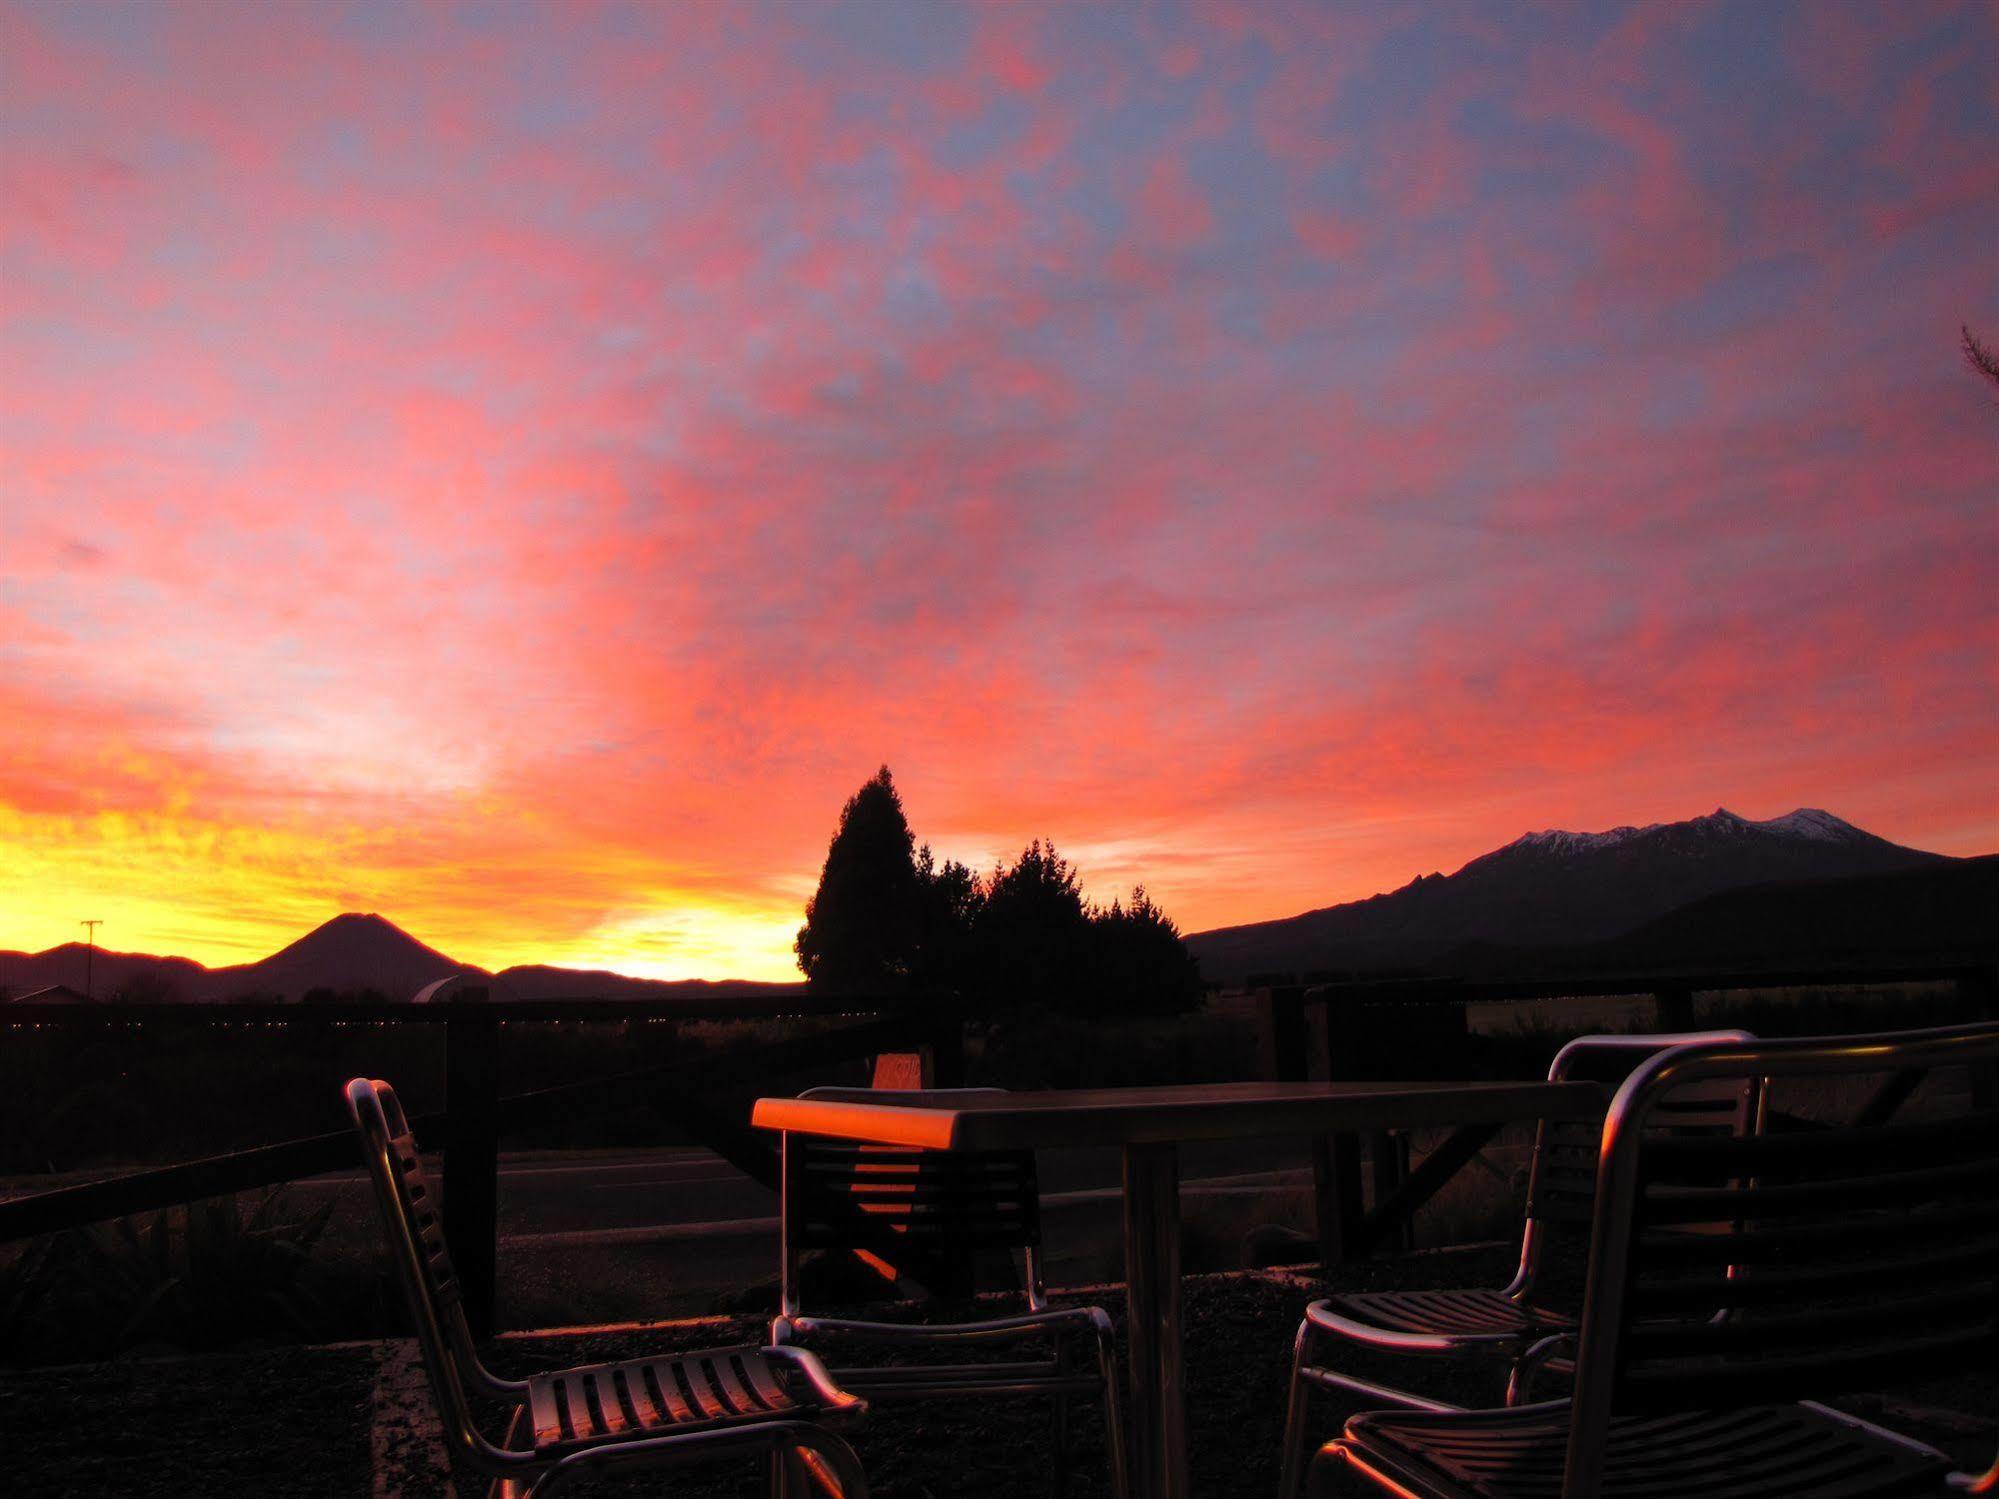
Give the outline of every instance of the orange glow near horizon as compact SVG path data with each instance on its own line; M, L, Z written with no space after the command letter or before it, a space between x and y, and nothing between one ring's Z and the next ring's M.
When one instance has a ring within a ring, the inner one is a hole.
M770 10L606 4L585 11L216 9L7 0L0 25L0 949L45 950L100 916L102 947L243 963L345 910L375 911L463 962L600 966L653 977L795 978L790 946L843 799L886 761L920 840L979 869L1050 836L1101 901L1142 882L1186 931L1286 916L1447 871L1523 832L1822 807L1889 839L1959 855L1999 849L1999 420L1955 349L1963 321L1999 341L1999 21L1991 7L1636 7L1463 18L1204 0L1180 14L868 2Z

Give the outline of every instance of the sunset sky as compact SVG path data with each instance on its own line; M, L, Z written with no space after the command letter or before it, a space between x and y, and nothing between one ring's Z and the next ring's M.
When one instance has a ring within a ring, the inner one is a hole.
M48 948L97 916L104 946L242 962L344 909L376 910L463 960L603 965L658 976L795 977L789 948L843 798L886 761L920 838L979 867L1048 835L1104 899L1140 880L1187 929L1296 913L1450 868L1525 831L1822 806L1896 841L1965 855L1999 847L1999 412L1957 351L1960 322L1999 342L1999 7L1988 2L1601 6L724 4L0 4L0 948Z

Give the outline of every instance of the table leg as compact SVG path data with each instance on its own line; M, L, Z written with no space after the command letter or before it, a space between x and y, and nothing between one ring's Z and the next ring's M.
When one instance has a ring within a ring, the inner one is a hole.
M1186 1440L1180 1260L1179 1172L1176 1146L1169 1143L1128 1145L1124 1152L1124 1189L1128 1327L1131 1365L1130 1402L1134 1492L1149 1499L1186 1499L1190 1492Z

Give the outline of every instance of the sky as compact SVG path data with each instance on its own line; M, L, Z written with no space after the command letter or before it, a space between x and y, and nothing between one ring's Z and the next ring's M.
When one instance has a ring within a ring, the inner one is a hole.
M1999 849L1999 412L1956 348L1962 322L1999 341L1999 8L1988 3L1258 4L46 4L0 3L0 949L78 939L223 963L259 957L340 910L376 910L462 960L600 965L653 976L795 977L790 947L843 800L886 762L919 838L980 869L1048 836L1101 900L1142 882L1186 930L1286 915L1446 871L1524 832L1823 807L1894 840L1961 855Z

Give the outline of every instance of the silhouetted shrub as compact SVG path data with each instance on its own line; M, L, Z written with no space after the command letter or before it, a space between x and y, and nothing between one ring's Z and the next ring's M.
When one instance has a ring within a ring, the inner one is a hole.
M1037 839L1024 850L1012 869L998 864L984 883L984 900L979 904L970 933L977 964L970 980L975 1012L989 1016L1024 1002L1067 1008L1087 1001L1092 973L1091 927L1073 867L1052 846Z
M1142 885L1134 888L1128 905L1115 900L1108 909L1093 912L1091 926L1100 1010L1163 1014L1189 1011L1198 1006L1202 992L1197 961L1186 947L1176 924L1153 902Z
M918 993L962 997L974 1018L1002 1019L1023 1004L1056 1006L1103 1018L1184 1012L1200 1001L1198 967L1173 923L1140 886L1105 909L1084 901L1076 869L1044 838L1030 843L1011 867L1001 861L982 879L952 860L939 866L927 843L918 850L889 769L885 765L845 803L795 946L801 968L815 991L860 994Z

